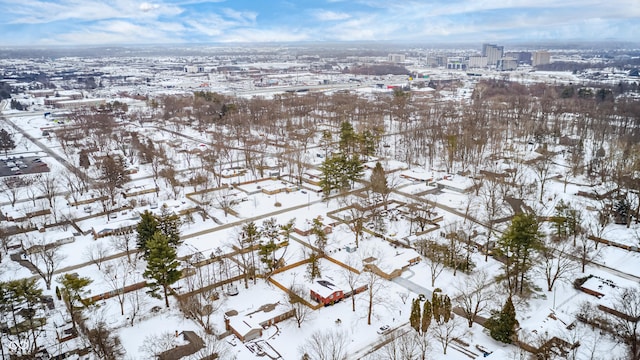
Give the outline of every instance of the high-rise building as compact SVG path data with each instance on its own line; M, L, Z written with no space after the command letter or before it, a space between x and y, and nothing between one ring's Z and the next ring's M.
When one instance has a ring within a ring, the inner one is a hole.
M533 57L532 64L534 66L549 64L550 62L550 53L547 51L538 51L533 53Z
M388 60L389 62L398 63L404 62L406 60L406 56L403 54L389 54L388 56Z
M483 44L482 51L482 56L487 56L487 66L495 66L498 60L502 58L504 53L504 46L498 46L495 44Z

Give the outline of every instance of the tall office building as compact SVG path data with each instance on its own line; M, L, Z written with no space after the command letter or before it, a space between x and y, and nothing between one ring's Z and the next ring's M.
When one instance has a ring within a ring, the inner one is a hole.
M504 50L504 46L498 46L494 44L483 44L482 51L482 56L487 56L487 66L495 66L499 59L503 57Z
M547 51L538 51L533 53L533 57L532 64L534 66L549 64L550 62L550 53Z

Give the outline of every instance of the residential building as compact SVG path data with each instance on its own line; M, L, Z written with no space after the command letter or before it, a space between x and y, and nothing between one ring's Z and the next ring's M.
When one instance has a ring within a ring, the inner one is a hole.
M482 51L482 56L487 56L487 62L488 66L493 66L497 65L498 60L502 58L504 54L504 46L498 46L494 44L483 44Z
M547 51L538 51L533 53L533 57L532 64L534 66L545 65L550 63L550 53Z

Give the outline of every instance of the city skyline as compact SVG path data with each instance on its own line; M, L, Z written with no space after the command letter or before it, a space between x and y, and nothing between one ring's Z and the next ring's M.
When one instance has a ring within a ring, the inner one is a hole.
M53 1L33 0L24 1L0 0L3 11L0 15L0 28L5 36L0 41L0 46L93 45L195 43L245 43L324 41L375 41L453 43L493 42L598 41L609 40L637 42L635 35L640 31L640 8L634 0L613 0L605 3L591 0L581 1L528 0L497 2L465 0L445 1L404 1L400 4L377 0L332 0L295 2L283 0L272 1L176 0L137 2L118 0L106 3L96 0L57 0Z

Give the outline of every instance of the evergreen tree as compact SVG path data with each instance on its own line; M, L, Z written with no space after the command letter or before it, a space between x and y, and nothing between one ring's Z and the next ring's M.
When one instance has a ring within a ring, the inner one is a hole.
M446 324L451 319L452 311L452 305L451 300L448 295L444 294L442 298L442 308L443 320Z
M92 300L84 298L89 295L89 290L86 288L94 281L87 277L81 277L76 274L65 274L57 278L57 281L62 285L61 292L61 296L71 315L73 326L76 327L76 312L80 309L88 307L92 304Z
M181 221L179 216L175 213L168 210L166 206L162 206L161 213L156 219L157 223L157 229L169 240L169 244L175 248L176 248L181 244L180 231Z
M431 321L433 314L432 304L427 300L426 299L423 309L422 317L421 322L421 334L426 334L431 323Z
M556 205L555 210L556 210L553 218L551 219L555 233L559 238L564 240L567 236L567 220L566 213L568 206L563 200L559 200L561 201Z
M2 150L5 152L5 156L7 156L9 150L15 149L16 145L12 135L4 129L2 129L4 128L0 129L0 150Z
M614 216L616 224L626 225L630 224L631 216L631 205L629 201L626 196L616 202L614 209Z
M319 265L319 255L314 251L313 251L310 256L310 262L308 263L307 272L308 277L310 281L312 281L317 278L321 278L321 271Z
M336 154L328 158L319 166L322 173L320 181L324 196L328 197L332 190L341 190L350 188L352 183L362 178L364 169L360 160L356 154L349 157L343 154Z
M313 219L312 227L311 232L316 238L315 246L320 250L320 254L324 254L325 249L327 241L327 235L324 230L324 225L320 217L318 217Z
M351 123L347 121L341 123L339 144L339 148L344 154L348 154L352 151L355 144L357 140L357 136Z
M181 270L178 269L179 263L177 260L177 254L175 249L170 245L167 237L159 232L156 232L150 240L145 244L148 250L147 263L147 267L142 276L153 281L147 285L151 288L151 295L159 297L156 293L160 286L163 290L166 307L169 307L168 296L168 292L169 286L179 280L182 274Z
M364 158L375 155L376 149L376 145L380 138L376 133L371 131L367 129L362 132L363 133L358 134L358 138L359 152Z
M89 161L88 151L84 149L82 149L79 154L79 166L85 169L88 169L90 165L90 159Z
M433 318L438 324L442 323L442 317L443 315L441 311L442 310L441 299L441 289L437 288L433 290L433 292L431 301Z
M380 162L376 162L376 164L371 174L370 178L370 182L372 191L385 197L390 191L387 180L385 172Z
M410 315L410 325L417 331L415 332L420 332L421 320L420 315L421 317L420 308L420 301L419 299L415 299L412 301L412 305Z
M451 301L448 295L442 293L442 289L436 288L432 295L432 304L431 302L433 318L438 324L448 323L451 318L452 310L452 306Z
M260 245L259 248L260 261L266 266L269 273L273 272L277 266L273 254L278 248L277 244L272 240L268 240L268 241Z
M534 252L542 248L542 235L539 230L538 223L535 214L529 214L521 213L514 216L510 226L499 240L497 244L496 251L498 255L504 257L505 261L503 266L509 290L513 293L517 291L523 292L525 276L532 266L532 261Z
M21 358L33 358L39 347L37 341L41 331L41 326L37 325L36 311L41 305L42 289L39 288L35 279L20 279L18 280L12 280L5 283L0 282L0 304L5 311L9 312L14 322L17 323L17 316L21 315L28 324L29 334L20 331L16 335L19 344L28 343L28 348L19 347ZM0 343L0 350L4 351L3 345Z
M148 256L147 242L152 238L155 233L159 231L158 226L158 222L154 214L147 210L141 214L141 218L136 228L137 232L137 248L142 251L145 258Z
M251 248L253 248L261 236L261 232L257 225L253 222L250 222L242 226L243 236L243 241ZM249 273L253 278L254 285L256 283L256 279L255 272L256 268L255 257L255 253L252 249L251 253L251 269L249 269Z
M514 305L510 296L505 303L501 311L495 314L486 322L485 326L489 329L491 337L496 340L505 343L512 343L518 323Z

